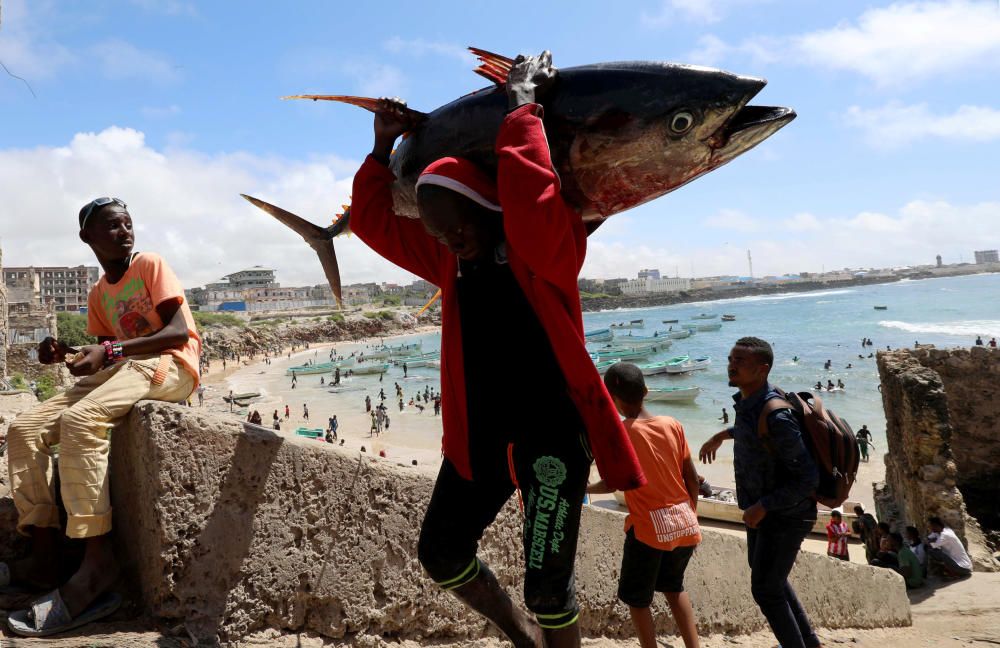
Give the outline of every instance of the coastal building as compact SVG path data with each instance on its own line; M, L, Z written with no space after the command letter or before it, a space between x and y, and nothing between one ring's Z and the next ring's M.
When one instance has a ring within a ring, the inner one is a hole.
M998 256L998 250L994 249L995 250L989 250L975 251L974 253L976 265L977 264L996 263L1000 262L1000 256Z
M43 266L9 267L3 270L4 283L10 293L17 297L10 302L18 305L19 310L25 310L25 305L30 303L45 304L51 303L56 312L78 312L86 309L89 292L99 279L99 271L97 267L80 265L75 267L57 266Z
M936 266L937 268L941 268L943 264L942 263L942 256L937 254L936 259Z
M737 276L712 276L693 279L691 281L691 289L698 289L723 290L729 290L737 288L744 285L749 282L749 279Z
M650 278L656 280L660 279L660 271L657 269L641 269L638 274L638 278L639 280Z
M243 270L227 275L222 278L226 280L226 285L233 290L240 290L256 288L265 288L277 285L275 281L275 271L258 265L248 269Z
M652 293L665 293L685 291L691 289L691 279L687 278L653 278L648 276L643 279L637 279L625 282L620 286L622 294L631 296Z

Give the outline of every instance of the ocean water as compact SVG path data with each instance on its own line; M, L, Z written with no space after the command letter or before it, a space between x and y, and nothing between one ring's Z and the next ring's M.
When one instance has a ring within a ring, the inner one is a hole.
M656 361L682 354L711 356L710 369L681 376L658 375L646 378L649 387L698 385L702 391L693 404L649 403L652 413L673 415L683 423L692 449L723 427L718 419L724 406L732 417L732 388L727 385L726 356L737 338L756 335L772 343L776 355L770 381L787 390L811 390L817 381L844 381L845 391L822 393L825 403L857 429L866 423L874 436L876 456L883 451L885 422L875 359L866 357L875 350L912 346L917 342L942 348L973 345L976 335L1000 337L1000 273L902 282L844 289L728 299L643 309L627 309L583 314L587 331L607 327L612 323L643 318L647 327L633 332L641 336L668 329L660 320L679 319L673 326L701 322L690 317L706 312L735 314L737 321L724 323L720 332L700 332L685 340L675 340L671 349L650 359ZM329 413L362 410L365 393L375 398L381 386L394 402L394 382L402 384L406 401L426 386L439 391L439 370L428 368L413 369L404 381L401 368L392 367L380 383L377 376L357 376L348 383L359 390L332 395L318 385L319 376L302 376L297 391L289 391L289 379L284 376L285 367L314 357L318 363L326 360L326 350L299 352L291 360L279 359L265 371L244 372L229 384L236 392L257 391L295 403L308 400L316 425L323 425ZM391 343L422 341L424 351L440 349L440 332L398 338ZM440 430L430 429L420 433L427 437L413 440L421 447L438 447ZM338 353L346 355L362 345L337 344ZM861 338L870 337L876 346L861 348ZM510 358L514 363L529 362L530 358ZM503 353L503 340L497 340L497 353ZM824 370L825 360L832 360L832 369ZM887 310L874 310L874 305L887 305Z
M940 348L973 346L977 335L1000 338L1000 273L910 281L833 290L737 298L645 309L627 309L584 314L586 330L608 327L611 323L644 318L647 327L633 332L644 336L669 327L660 320L679 319L679 324L700 322L690 317L702 313L734 314L737 321L723 323L722 331L700 332L685 340L675 340L671 349L650 361L682 354L712 356L711 368L678 377L664 375L647 377L648 387L697 385L703 389L694 404L650 403L651 412L676 416L684 425L693 447L723 427L718 419L724 406L732 417L732 395L736 390L727 385L726 356L737 338L753 335L771 342L776 356L770 380L787 391L811 390L817 381L844 381L845 391L822 392L824 403L858 429L865 423L873 433L877 453L884 449L885 420L875 359L867 356L874 351L931 343ZM875 346L862 348L861 339L868 336ZM830 371L823 368L827 359L833 361ZM874 305L887 306L887 310L874 310Z

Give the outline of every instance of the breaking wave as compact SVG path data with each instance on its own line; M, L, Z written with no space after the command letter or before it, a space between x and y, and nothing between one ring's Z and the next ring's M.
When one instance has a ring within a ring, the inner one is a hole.
M886 328L892 328L914 333L950 335L967 337L979 335L991 337L1000 336L1000 320L964 320L932 323L928 322L910 322L885 320L879 322L879 326Z

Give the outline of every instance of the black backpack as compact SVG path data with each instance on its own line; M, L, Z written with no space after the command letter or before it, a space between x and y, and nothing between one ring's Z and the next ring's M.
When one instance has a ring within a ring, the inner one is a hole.
M812 498L830 508L838 507L846 500L856 479L860 461L860 455L855 435L849 424L824 406L821 399L810 392L788 393L778 390L780 397L766 401L758 422L758 436L767 444L768 433L767 418L772 412L787 408L793 412L800 426L804 443L816 463L819 473L819 483Z

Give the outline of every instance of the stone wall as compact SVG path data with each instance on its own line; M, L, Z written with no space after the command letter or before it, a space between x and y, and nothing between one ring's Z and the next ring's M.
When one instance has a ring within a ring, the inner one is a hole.
M270 431L167 404L142 402L113 434L112 482L116 540L139 598L155 616L183 622L200 637L228 640L265 627L349 639L365 635L420 640L459 640L493 633L482 619L467 612L452 596L441 592L424 574L416 558L417 532L433 486L433 468L407 466L315 441L283 438ZM909 605L901 578L893 572L838 561L816 554L801 554L792 577L802 602L818 626L869 628L910 624ZM707 530L685 579L703 632L748 633L765 626L751 598L744 540ZM621 513L589 506L584 509L577 567L582 632L591 636L632 636L628 609L615 600L623 537ZM520 513L512 501L485 535L481 554L509 590L517 592L521 582ZM669 614L656 615L660 631L672 630ZM830 583L851 583L851 587L831 588Z
M992 491L993 512L1000 487L996 474L1000 466L995 457L1000 431L996 424L996 381L1000 374L1000 355L983 347L972 351L906 350L878 353L878 361L887 426L886 483L877 487L876 493L880 506L880 516L901 526L912 524L925 533L927 517L934 515L941 517L965 542L977 570L997 570L1000 566L992 556L979 523L968 511L960 484L973 483ZM949 376L947 388L941 375L930 366L944 369ZM968 403L970 398L984 398L990 404ZM983 476L993 474L991 485Z
M967 349L949 351L932 349L923 349L914 355L922 365L935 371L941 379L947 398L948 410L953 433L950 445L958 469L956 481L965 501L969 514L976 518L984 529L1000 532L1000 506L996 505L1000 497L1000 351L981 346Z
M5 452L0 458L0 561L6 561L16 556L26 548L25 539L15 533L17 517L13 502L9 495L7 456ZM0 392L0 439L6 439L7 430L17 415L38 404L38 400L34 395L24 391L15 391L11 392Z

